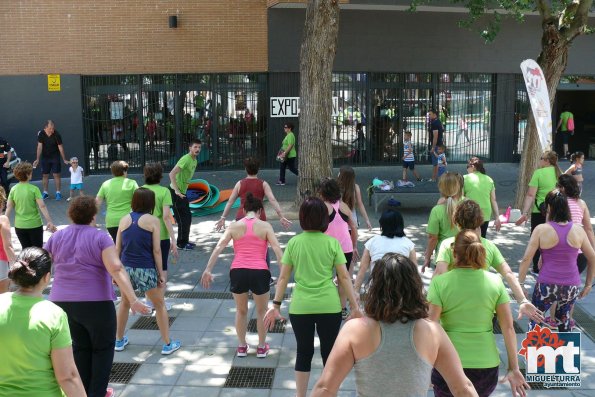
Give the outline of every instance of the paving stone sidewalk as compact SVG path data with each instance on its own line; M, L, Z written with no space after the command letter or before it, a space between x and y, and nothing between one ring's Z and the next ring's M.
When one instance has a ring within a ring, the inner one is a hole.
M256 359L254 348L246 359L234 357L237 344L234 325L235 305L229 293L229 268L233 254L231 246L223 252L213 272L216 277L210 291L205 291L198 282L210 255L221 234L212 230L220 214L192 219L191 238L198 245L194 251L182 252L176 264L170 264L167 292L168 301L173 304L171 333L173 337L182 341L182 349L169 356L161 356L161 343L158 330L132 329L136 326L154 326L154 319L131 316L127 327L130 343L124 352L115 352L114 386L118 396L256 396L295 396L294 366L296 354L296 345L291 325L287 322L284 332L268 334L267 339L272 349L267 359ZM570 390L535 390L529 393L533 396L595 396L595 350L594 335L595 295L591 295L577 305L583 317L577 319L579 327L585 328L581 342L582 388ZM402 211L407 225L407 235L414 241L419 254L424 252L426 241L425 227L430 209L438 197L434 194L417 195L412 194L395 197L403 203ZM283 247L291 237L300 232L296 211L293 207L296 178L289 174L286 186L274 186L278 170L262 170L260 176L269 182L286 215L295 220L289 232L282 229L273 211L265 204L273 226ZM515 272L528 240L529 228L505 224L499 234L490 229L487 236L497 244ZM517 164L486 164L488 174L495 180L499 205L502 210L512 203L515 193ZM377 168L357 168L358 181L363 192L374 176L397 181L401 172L400 166ZM223 189L232 188L236 181L244 176L244 172L238 171L212 172L199 170L196 175ZM48 200L47 204L56 224L68 225L66 214L67 202ZM363 243L374 234L378 234L378 216L371 207L366 207L375 230L359 229L359 250L363 251ZM85 179L85 191L94 195L107 176L92 176ZM310 387L315 383L323 369L318 348L314 358ZM351 373L341 387L340 396L355 396L355 382ZM587 172L583 197L593 209L595 191L589 190L593 177ZM496 335L502 361L499 372L505 373L506 357L502 335ZM510 396L510 391L507 385L499 385L493 396ZM255 348L257 342L256 332L248 332L248 343ZM430 166L419 166L422 175L430 175ZM250 301L249 318L255 318L254 302ZM464 172L464 165L453 165L450 170ZM234 387L225 387L237 379L245 381ZM273 275L278 275L278 264L272 261ZM519 327L526 330L526 321L518 320ZM431 272L423 275L425 283L429 283ZM244 373L251 368L257 368L256 374ZM524 335L519 333L517 337L519 346ZM124 379L127 370L132 375L129 380ZM141 183L140 175L130 175ZM517 305L513 302L513 313L517 313ZM18 242L13 234L15 246L19 249ZM287 313L288 300L282 310ZM229 376L230 372L237 372L238 376ZM533 284L532 278L528 276L528 284ZM585 169L595 164L587 162ZM262 387L251 389L250 384Z

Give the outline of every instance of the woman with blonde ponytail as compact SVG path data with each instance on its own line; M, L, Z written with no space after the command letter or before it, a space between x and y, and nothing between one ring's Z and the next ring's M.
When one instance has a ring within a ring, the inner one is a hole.
M421 271L423 272L430 264L433 253L438 250L442 241L447 238L456 236L458 229L454 221L454 214L457 206L462 197L462 178L456 173L447 172L441 176L438 182L438 186L441 196L436 206L434 206L430 214L426 230L428 234L428 242L425 254L424 264Z
M429 287L427 298L430 303L429 316L431 320L440 322L458 352L465 374L472 382L479 396L489 396L497 385L498 380L500 359L493 331L492 317L495 310L503 334L508 358L508 371L504 379L509 381L514 395L525 396L529 387L519 369L516 351L517 343L509 301L509 297L500 276L483 270L486 259L486 251L477 233L472 230L463 230L457 236L453 246L455 265L453 270L433 278ZM433 370L431 379L434 389L434 395L438 397L453 396L439 371Z

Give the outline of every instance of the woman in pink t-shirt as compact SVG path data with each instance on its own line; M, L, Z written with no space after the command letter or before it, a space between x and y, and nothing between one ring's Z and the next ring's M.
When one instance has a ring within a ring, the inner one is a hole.
M269 243L275 254L280 266L282 254L278 241L270 224L259 219L263 208L261 200L248 193L244 203L245 217L238 221L233 223L227 228L210 257L206 268L201 277L201 283L204 288L209 288L214 278L211 272L222 251L232 239L235 255L231 265L230 276L230 288L236 303L236 314L235 325L239 343L237 350L237 357L246 357L249 349L246 340L248 305L248 292L251 291L256 305L258 338L257 358L265 358L269 351L269 346L266 342L266 335L267 331L264 325L264 317L268 307L271 274L267 266L266 257L267 247Z

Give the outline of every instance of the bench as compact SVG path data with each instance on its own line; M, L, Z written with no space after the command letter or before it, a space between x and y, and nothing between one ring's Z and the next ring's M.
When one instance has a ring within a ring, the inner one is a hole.
M392 190L384 190L374 187L368 188L369 206L373 206L375 213L377 213L379 206L386 201L399 195L412 194L439 194L437 182L420 181L422 182L414 182L415 187L399 187L395 186Z

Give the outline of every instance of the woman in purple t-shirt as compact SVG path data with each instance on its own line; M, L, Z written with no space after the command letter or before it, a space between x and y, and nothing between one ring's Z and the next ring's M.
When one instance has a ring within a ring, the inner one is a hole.
M547 194L544 202L547 210L546 223L537 226L534 230L520 265L519 272L519 283L523 285L531 261L535 252L539 248L541 252L542 264L532 298L532 303L541 311L545 313L553 303L557 302L555 313L550 316L556 321L560 332L571 331L570 322L570 313L577 298L583 298L588 295L592 287L595 265L595 253L582 226L572 223L570 211L566 197L557 190L553 190ZM581 278L575 261L580 248L588 260L588 271L583 289L579 291L581 284ZM536 323L532 320L529 326L533 327Z
M80 196L71 201L68 212L73 224L53 234L44 247L52 256L54 264L54 280L49 299L62 308L67 314L72 339L75 362L88 396L113 396L113 390L107 388L114 355L114 348L116 332L116 314L114 305L115 295L113 290L112 279L116 282L123 296L132 301L132 312L150 313L150 309L136 298L127 274L117 254L113 241L106 232L96 229L95 220L97 209L94 198L90 196Z

